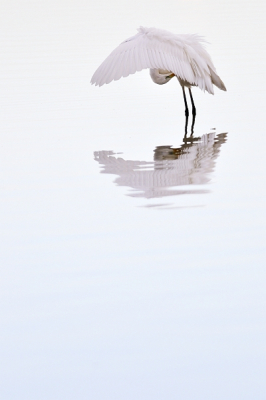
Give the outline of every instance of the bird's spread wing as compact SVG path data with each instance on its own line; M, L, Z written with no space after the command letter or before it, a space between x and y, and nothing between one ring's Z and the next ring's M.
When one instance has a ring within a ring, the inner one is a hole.
M119 45L106 59L98 68L91 79L91 83L100 86L127 76L143 69L152 68L167 70L173 73L178 77L207 91L213 94L213 89L211 80L209 67L215 72L215 68L210 57L202 44L203 39L196 35L176 35L166 31L153 28L149 28L139 27L139 33Z

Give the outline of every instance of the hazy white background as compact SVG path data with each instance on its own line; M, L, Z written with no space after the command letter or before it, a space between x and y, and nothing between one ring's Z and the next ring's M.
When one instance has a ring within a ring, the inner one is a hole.
M262 1L148 1L60 1L2 1L0 16L0 85L1 135L0 140L1 262L0 397L5 400L56 400L60 399L127 400L210 400L265 400L266 336L265 177L265 133L266 3ZM201 186L210 193L195 195L179 195L167 200L173 208L148 207L158 203L158 199L135 198L127 195L129 188L114 185L115 175L100 174L100 166L93 158L94 151L112 150L125 159L152 161L154 147L169 144L177 147L183 142L184 110L181 87L173 80L163 87L153 84L147 70L100 88L90 86L90 78L103 59L121 42L134 34L139 25L154 26L178 33L199 33L212 43L208 48L219 73L226 85L228 92L215 91L215 97L197 90L193 91L198 113L194 135L200 136L215 128L217 133L228 132L228 141L222 146L210 184Z

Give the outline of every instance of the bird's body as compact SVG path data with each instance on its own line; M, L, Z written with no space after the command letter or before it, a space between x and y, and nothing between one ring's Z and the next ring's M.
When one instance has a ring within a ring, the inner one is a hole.
M91 79L91 83L100 86L142 70L149 68L151 77L154 82L160 85L167 83L175 76L176 76L182 88L185 97L184 87L188 88L191 96L191 86L197 86L204 91L214 94L213 88L213 84L222 90L226 90L225 86L220 77L216 74L216 70L209 55L201 43L205 41L200 36L192 34L173 34L167 31L154 28L148 28L140 27L137 34L123 42L114 50L98 68ZM186 115L188 115L187 103L185 99L186 109ZM192 104L196 112L193 101Z

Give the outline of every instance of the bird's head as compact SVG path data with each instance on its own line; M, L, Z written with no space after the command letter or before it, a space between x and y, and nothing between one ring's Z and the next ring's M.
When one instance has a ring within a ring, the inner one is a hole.
M162 85L168 82L169 82L169 80L175 76L172 72L166 70L160 69L150 69L150 75L153 81L157 84Z

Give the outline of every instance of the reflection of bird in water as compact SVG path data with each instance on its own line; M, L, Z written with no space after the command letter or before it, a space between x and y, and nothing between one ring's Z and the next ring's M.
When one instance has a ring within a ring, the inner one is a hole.
M196 110L192 96L191 87L196 86L203 90L213 94L213 84L222 90L226 90L225 85L217 74L210 56L202 45L203 40L200 36L191 34L174 34L167 31L154 28L149 28L139 27L139 33L123 42L114 50L98 68L91 79L91 83L100 86L127 76L143 69L149 68L151 77L154 82L160 85L167 83L175 76L176 76L182 88L185 106L185 114L187 118L189 114L185 91L185 87L188 88L192 106L192 113L195 120Z
M215 135L215 133L210 133L202 136L201 138L185 137L184 142L179 148L173 148L170 146L157 146L154 152L154 161L141 161L125 160L119 157L115 157L115 153L111 151L99 151L94 153L95 159L103 168L101 172L105 173L118 175L115 181L119 186L127 186L133 189L135 192L128 194L133 197L139 197L152 198L176 195L181 194L197 194L209 192L207 190L193 189L170 189L178 186L207 184L210 180L210 173L214 170L215 160L218 156L220 151L221 145L226 142L226 133Z

